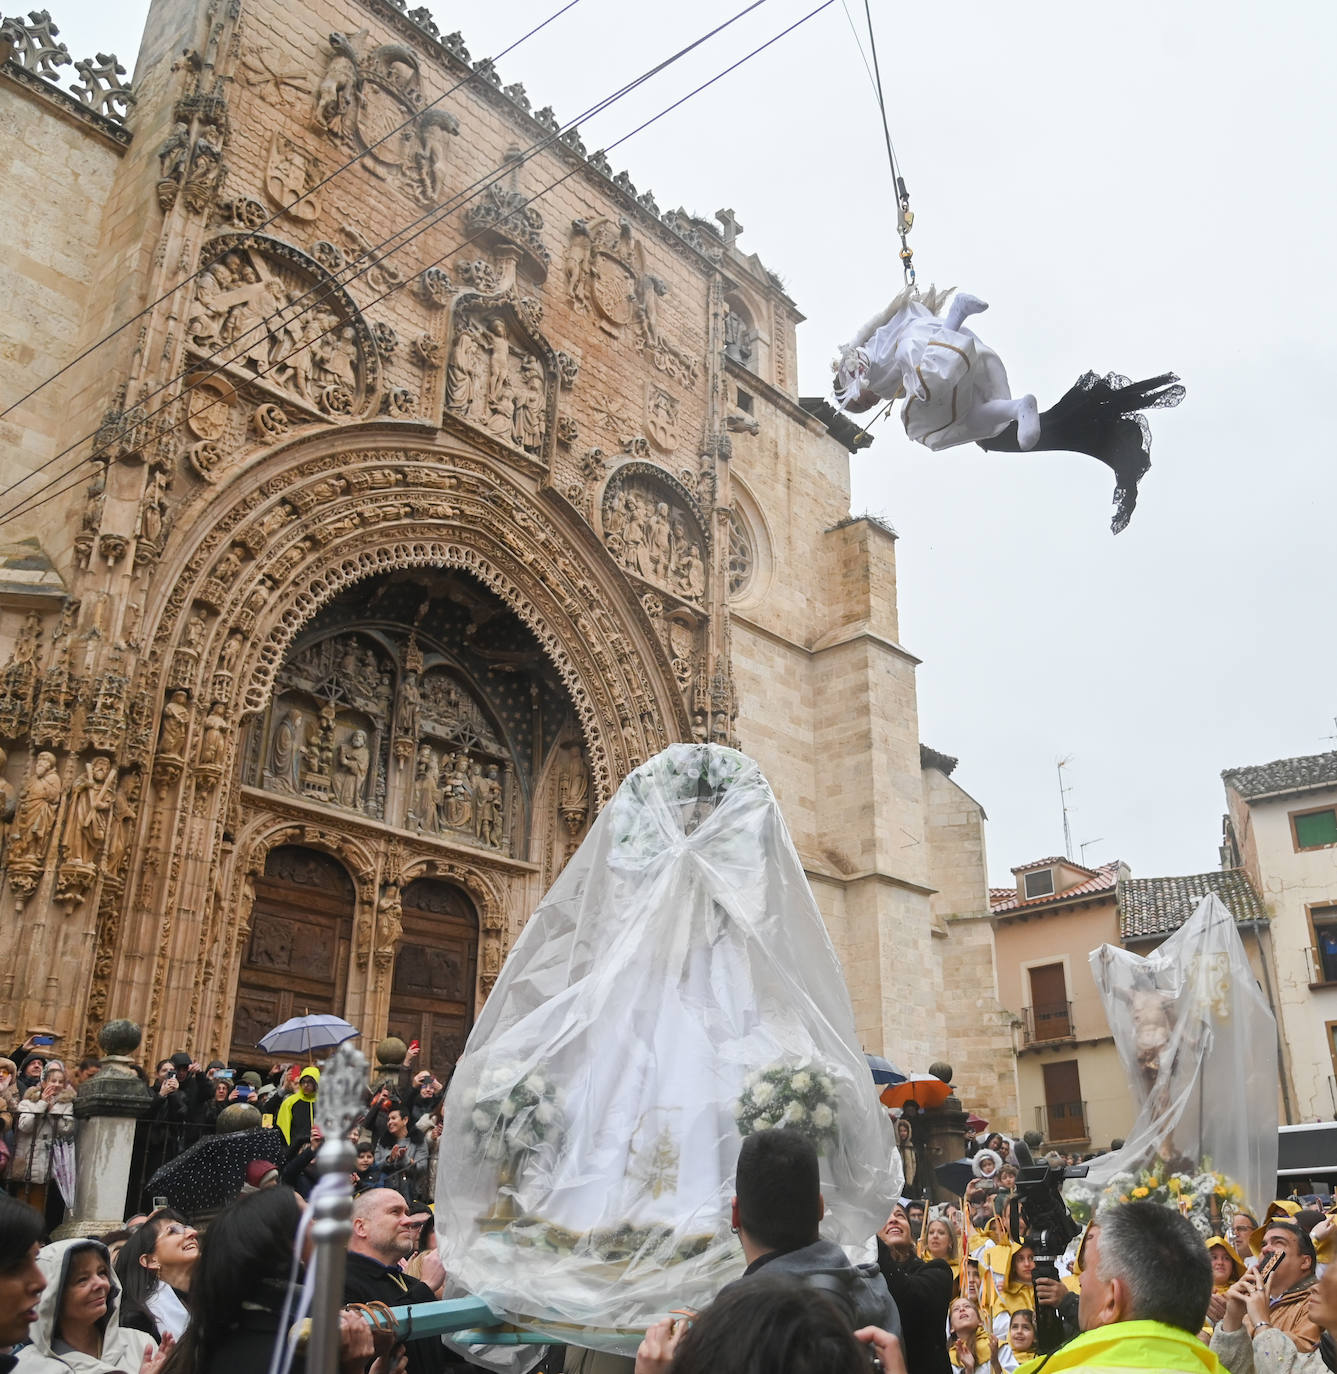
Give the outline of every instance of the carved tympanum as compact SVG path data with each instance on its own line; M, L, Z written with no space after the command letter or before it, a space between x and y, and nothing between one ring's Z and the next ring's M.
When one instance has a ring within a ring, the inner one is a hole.
M705 539L702 524L689 498L669 479L647 464L631 463L617 470L605 489L602 510L603 535L609 551L627 571L687 601L701 601L705 591Z

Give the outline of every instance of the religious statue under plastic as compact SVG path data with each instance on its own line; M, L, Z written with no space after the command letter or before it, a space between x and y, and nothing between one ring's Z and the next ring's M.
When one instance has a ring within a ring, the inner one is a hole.
M806 1132L820 1153L828 1238L861 1244L878 1229L901 1186L897 1156L860 1047L842 972L774 796L754 762L733 750L706 744L677 744L629 774L522 932L477 1023L448 1089L436 1212L441 1261L461 1287L523 1327L560 1332L574 1345L631 1352L648 1324L680 1306L701 1307L745 1266L729 1221L736 1157L743 1135L781 1125Z
M1087 1179L1069 1181L1064 1192L1077 1212L1111 1202L1145 1198L1179 1208L1205 1235L1219 1234L1223 1212L1232 1206L1261 1207L1272 1194L1277 1158L1277 1039L1275 1021L1258 986L1231 913L1215 895L1205 897L1179 929L1147 957L1107 944L1090 954L1092 970L1139 1115L1123 1149L1092 1161Z
M835 364L835 395L842 408L857 412L904 398L902 417L908 437L936 451L970 443L995 451L1065 450L1090 454L1108 465L1116 473L1114 533L1126 528L1136 503L1138 483L1150 466L1150 430L1142 410L1177 406L1185 392L1176 375L1168 372L1138 383L1114 374L1085 373L1051 409L1040 412L1034 395L1012 396L1005 367L997 354L964 324L966 319L989 308L973 295L931 289L924 295L911 285L844 345Z

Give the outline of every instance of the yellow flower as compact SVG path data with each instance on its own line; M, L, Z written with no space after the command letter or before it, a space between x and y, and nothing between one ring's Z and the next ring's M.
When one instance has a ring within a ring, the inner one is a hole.
M1223 1184L1217 1184L1214 1189L1214 1193L1219 1196L1225 1196L1227 1193L1227 1187Z
M1172 1195L1178 1196L1181 1190L1181 1184L1177 1178L1172 1178L1167 1185Z
M1133 1197L1141 1199L1147 1197L1149 1193L1149 1189L1146 1187L1137 1187L1132 1190Z

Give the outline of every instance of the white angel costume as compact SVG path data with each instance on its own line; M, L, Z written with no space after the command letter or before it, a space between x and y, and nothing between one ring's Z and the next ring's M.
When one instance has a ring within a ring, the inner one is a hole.
M728 1220L741 1132L787 1123L809 1132L820 1150L828 1239L861 1245L877 1230L902 1186L889 1128L859 1045L842 972L776 802L754 761L719 745L674 745L628 776L522 932L470 1037L447 1094L436 1212L442 1263L462 1287L520 1325L560 1333L571 1344L628 1352L651 1322L680 1306L703 1307L745 1264Z
M908 437L935 451L994 438L1015 421L1019 446L1023 451L1033 448L1039 437L1038 407L1033 395L1012 399L1005 367L997 353L964 325L965 319L988 308L984 302L962 292L953 296L943 317L937 313L948 293L931 292L924 298L907 291L860 330L854 341L842 347L834 393L842 406L852 410L866 409L880 400L892 401L905 397L902 418Z

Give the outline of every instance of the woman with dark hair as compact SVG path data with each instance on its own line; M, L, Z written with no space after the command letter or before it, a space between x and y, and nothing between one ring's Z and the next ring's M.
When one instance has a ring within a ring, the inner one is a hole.
M34 1210L0 1192L0 1374L8 1374L16 1362L9 1349L27 1339L30 1325L36 1320L38 1301L47 1281L38 1264L43 1218Z
M666 1320L650 1327L636 1357L636 1374L661 1374L671 1366L672 1374L832 1374L869 1374L869 1356L861 1342L875 1343L889 1373L898 1366L895 1338L869 1327L851 1334L846 1315L823 1291L793 1277L759 1275L745 1284L732 1285L690 1322Z
M192 1277L189 1306L190 1321L181 1340L174 1348L160 1374L235 1374L236 1370L266 1370L280 1332L280 1323L293 1269L294 1247L304 1204L290 1188L272 1187L246 1195L223 1212L209 1227L208 1242ZM340 1353L340 1374L361 1374L376 1354L370 1325L360 1316L351 1312L342 1319ZM370 1374L394 1374L395 1352L371 1365ZM299 1352L291 1363L292 1374L304 1374L304 1359Z
M906 1207L897 1203L877 1238L878 1265L901 1315L906 1363L917 1374L948 1374L949 1364L944 1336L954 1283L952 1271L945 1259L922 1260L915 1252L915 1240Z
M145 1223L128 1237L113 1263L123 1289L121 1326L145 1332L157 1342L168 1332L179 1341L188 1323L187 1297L201 1253L197 1230L179 1213L166 1208L153 1212Z

